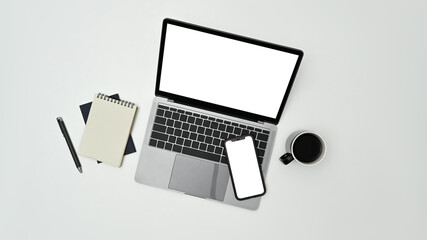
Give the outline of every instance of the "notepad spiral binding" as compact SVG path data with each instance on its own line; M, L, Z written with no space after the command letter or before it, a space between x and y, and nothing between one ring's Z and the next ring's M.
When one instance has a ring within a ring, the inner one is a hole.
M133 109L135 105L134 103L122 100L118 100L111 98L104 94L98 93L96 97L100 99L104 100L118 104L123 105L121 106L129 107Z

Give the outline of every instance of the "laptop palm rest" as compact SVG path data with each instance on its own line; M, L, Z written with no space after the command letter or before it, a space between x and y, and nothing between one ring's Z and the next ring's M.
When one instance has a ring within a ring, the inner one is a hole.
M226 166L205 161L194 158L181 155L177 155L175 159L170 181L169 186L170 189L181 191L187 194L203 198L208 198L223 201L225 196L227 185L229 178L228 168Z

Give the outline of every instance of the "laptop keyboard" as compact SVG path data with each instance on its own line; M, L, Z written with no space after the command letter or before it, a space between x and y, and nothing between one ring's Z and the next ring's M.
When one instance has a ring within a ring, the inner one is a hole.
M149 145L155 147L206 159L216 162L227 163L227 159L225 155L224 144L224 140L243 135L250 135L254 138L260 165L263 161L264 155L270 131L234 122L228 120L197 113L164 105L159 104L157 110L150 138Z

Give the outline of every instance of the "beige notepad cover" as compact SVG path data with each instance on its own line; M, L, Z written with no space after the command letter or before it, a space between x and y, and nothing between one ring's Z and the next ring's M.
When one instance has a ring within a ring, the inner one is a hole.
M114 166L121 167L125 149L130 133L137 108L135 104L125 101L121 101L110 98L103 94L97 94L94 98L88 118L87 122L78 151L79 154L89 157Z

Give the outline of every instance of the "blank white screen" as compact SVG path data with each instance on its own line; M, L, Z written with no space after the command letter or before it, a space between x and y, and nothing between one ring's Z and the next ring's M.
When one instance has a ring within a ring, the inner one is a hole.
M163 91L232 108L272 118L276 117L298 58L297 55L218 36L173 25L168 24L164 50L160 85L159 89Z
M226 148L229 164L231 171L235 188L236 194L239 198L244 198L261 194L264 192L264 189L254 146L252 138L246 137L245 139L233 142L229 141L226 142Z

